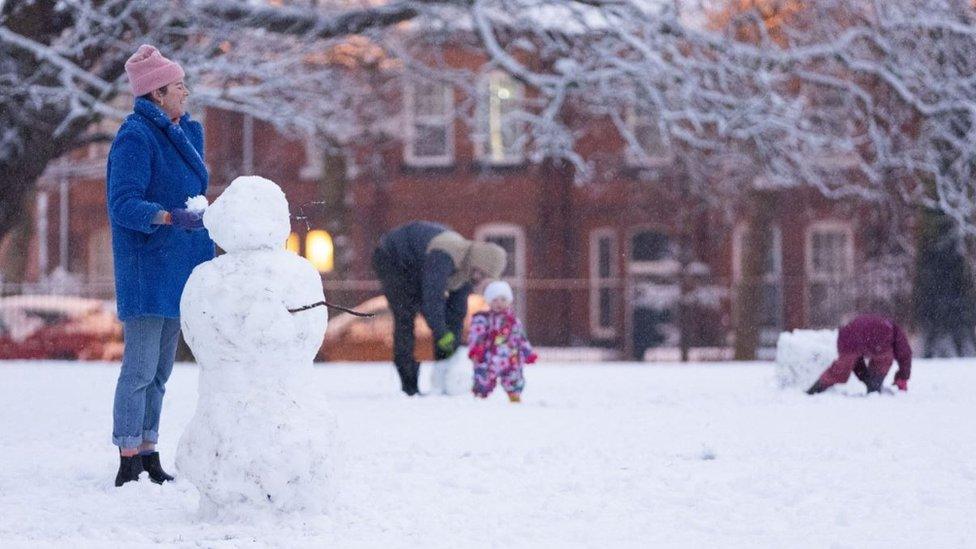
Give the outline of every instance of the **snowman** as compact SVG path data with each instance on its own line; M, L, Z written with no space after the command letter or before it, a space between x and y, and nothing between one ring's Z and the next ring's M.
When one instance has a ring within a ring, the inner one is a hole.
M283 248L290 231L289 207L284 194L276 184L259 176L238 177L204 213L204 224L214 241L227 252L193 269L180 300L182 332L200 367L198 408L178 443L176 469L199 490L201 514L215 516L249 516L252 511L295 512L326 512L334 492L332 416L322 405L322 397L309 392L303 378L311 373L312 362L322 342L327 322L327 308L313 305L325 301L320 276L307 260Z

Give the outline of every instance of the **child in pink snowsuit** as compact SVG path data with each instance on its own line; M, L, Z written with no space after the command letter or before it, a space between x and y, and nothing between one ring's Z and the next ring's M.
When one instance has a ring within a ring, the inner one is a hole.
M523 364L533 364L537 358L527 338L522 324L511 309L513 294L510 286L505 281L495 281L488 285L484 293L485 298L490 307L489 311L476 313L473 317L468 337L469 355L474 364L474 379L472 391L476 397L485 398L489 396L499 380L511 402L520 402L520 395L524 387Z

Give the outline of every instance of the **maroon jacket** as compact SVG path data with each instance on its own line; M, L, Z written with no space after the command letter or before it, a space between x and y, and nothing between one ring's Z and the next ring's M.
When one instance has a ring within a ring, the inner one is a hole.
M894 379L910 379L912 352L906 336L902 329L891 320L883 316L872 314L865 314L857 317L839 330L837 346L839 354L859 354L863 356L873 356L891 352L899 366Z

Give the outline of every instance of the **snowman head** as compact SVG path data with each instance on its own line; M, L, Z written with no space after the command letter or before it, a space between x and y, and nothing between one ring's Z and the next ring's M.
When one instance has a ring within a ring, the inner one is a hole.
M235 179L219 197L206 210L203 221L211 237L224 251L231 252L266 249L281 249L290 232L290 219L287 199L278 185L267 179L257 176L242 176Z

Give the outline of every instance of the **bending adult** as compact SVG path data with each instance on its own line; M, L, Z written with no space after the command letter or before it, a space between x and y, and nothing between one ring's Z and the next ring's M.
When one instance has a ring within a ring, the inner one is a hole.
M203 226L201 215L184 208L188 198L207 193L208 173L204 163L203 128L184 111L189 92L182 67L149 45L143 45L125 62L125 70L135 99L133 111L121 125L110 150L107 168L107 205L111 229L118 314L124 329L124 354L115 393L113 412L113 443L119 447L120 461L115 486L137 480L144 469L156 484L174 479L162 469L156 448L165 386L173 367L180 332L179 305L182 289L195 266L214 257L215 246Z
M834 384L847 382L852 373L866 385L868 393L879 392L893 362L897 360L899 367L894 378L894 385L902 391L907 391L907 385L911 372L912 351L904 331L893 321L883 316L864 313L839 329L837 345L839 356L823 373L806 393L813 394L823 392Z
M422 314L433 333L435 359L443 359L452 355L458 346L467 309L468 297L474 286L486 278L500 277L506 262L506 251L494 243L472 241L439 224L426 221L415 221L395 228L383 236L373 255L373 267L380 281L394 318L394 337L393 360L400 378L403 392L410 396L418 394L418 379L419 363L414 356L415 332L415 318L418 312Z

